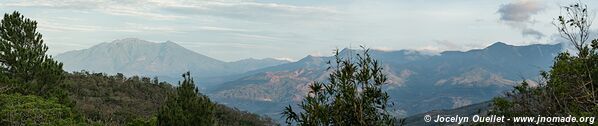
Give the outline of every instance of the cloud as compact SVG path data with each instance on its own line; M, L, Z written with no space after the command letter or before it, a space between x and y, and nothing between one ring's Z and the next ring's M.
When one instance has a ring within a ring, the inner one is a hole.
M276 57L272 59L287 61L291 62L295 62L296 60L292 58L286 57Z
M371 49L379 51L386 51L384 52L393 51L397 50L389 47L374 47Z
M185 18L182 16L172 15L160 13L153 10L157 6L150 0L140 1L118 0L96 0L92 1L80 0L29 0L25 1L11 1L0 4L0 7L18 7L37 8L54 9L69 10L73 10L87 12L94 11L112 15L127 16L133 16L151 19L156 20L168 20Z
M28 1L6 1L2 3L0 3L0 6L5 7L28 7L39 8L60 9L73 9L82 10L96 8L100 1L77 1L57 0L30 0Z
M208 31L214 31L231 32L249 32L252 30L242 29L235 28L221 27L205 26L201 26L199 27L195 27L198 29Z
M267 3L249 2L245 1L241 2L237 1L235 2L213 1L188 1L184 2L180 1L181 2L172 2L168 4L159 4L160 8L176 13L195 14L207 12L218 11L224 11L221 13L244 13L246 14L252 12L247 12L239 11L241 12L236 12L236 10L268 11L272 13L281 12L301 14L300 13L306 14L323 13L340 13L332 8L321 7L313 6L300 6L284 4L272 3Z
M500 6L498 11L497 11L501 16L500 15L500 20L504 21L521 22L530 22L533 15L537 14L545 9L545 5L539 2L540 1L530 0L520 0L519 2L506 4Z
M281 38L297 38L294 36L290 36L291 32L278 30L276 27L283 27L289 24L299 27L301 25L312 25L312 22L319 23L330 19L341 12L334 8L322 6L300 5L296 5L277 3L264 3L246 0L134 0L94 0L90 1L80 0L31 0L27 1L13 0L0 2L0 8L5 7L52 10L75 12L83 12L70 15L62 15L56 17L73 17L84 15L96 15L80 19L85 21L60 20L53 16L46 18L56 20L38 20L47 24L61 24L50 26L42 26L46 29L54 31L109 31L133 33L146 32L154 32L187 33L191 32L210 33L228 33L234 38L249 38L255 40L259 39L268 41L281 40ZM101 23L93 19L117 19L115 20L108 20ZM121 24L110 24L105 22L126 22Z
M179 27L171 26L161 26L157 25L141 24L128 22L124 22L125 25L121 27L112 27L109 29L106 30L109 31L113 31L132 32L157 32L176 33L185 33L184 29Z
M444 51L466 51L477 48L482 48L485 46L480 43L474 43L464 44L450 41L446 40L434 40L434 44L418 48L417 48L414 50L423 53L432 55L436 55Z
M536 30L528 28L524 29L523 29L521 34L525 37L527 36L534 37L536 39L540 39L544 37L545 35L542 33Z
M522 36L527 37L532 37L537 40L541 39L546 35L536 30L529 28L536 22L531 18L535 15L541 12L546 8L545 4L539 1L535 0L519 0L515 2L501 5L497 11L500 15L499 20L516 29L521 30Z
M38 20L40 30L43 30L57 32L137 32L135 33L144 32L150 32L173 33L183 33L184 31L179 28L170 26L163 26L143 25L135 23L126 22L119 26L100 26L81 24L69 22L62 22L58 21L54 17L50 18L40 18L44 20ZM63 18L61 17L55 17L58 18Z
M227 1L215 0L199 0L195 1L179 0L96 0L92 1L78 0L30 0L26 1L11 1L0 3L0 7L22 7L37 8L60 9L64 9L82 11L94 11L112 15L127 16L132 16L157 20L166 20L185 19L191 16L201 15L222 16L229 18L254 18L267 19L272 17L281 19L294 17L315 16L330 14L339 12L332 8L312 6L301 6L273 3L263 3L247 1L237 1L231 0Z
M303 6L274 3L264 3L241 1L243 2L204 1L194 1L192 2L179 2L162 5L158 9L163 12L175 14L179 15L209 17L215 17L219 18L241 20L249 22L271 22L269 23L293 22L313 19L320 20L324 18L329 20L334 18L341 13L334 8L314 6Z
M101 27L93 26L82 25L66 24L60 23L46 22L38 21L39 24L38 27L43 30L54 31L64 32L65 31L72 31L85 32L98 31L102 29Z
M276 37L264 35L252 34L236 33L232 33L235 35L241 37L253 39L269 40L278 40L281 39Z

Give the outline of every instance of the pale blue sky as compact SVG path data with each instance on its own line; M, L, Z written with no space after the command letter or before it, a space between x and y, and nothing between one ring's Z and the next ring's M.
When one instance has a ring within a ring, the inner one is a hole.
M1 0L0 11L7 13L18 10L26 16L39 22L38 27L50 49L49 54L56 54L71 50L84 49L99 43L125 38L138 38L156 42L172 41L194 51L220 60L231 61L246 58L288 58L297 60L307 55L329 55L332 49L363 45L371 48L389 50L410 49L431 51L454 50L465 50L484 47L497 41L501 41L515 45L523 45L535 43L555 43L555 30L550 21L560 13L558 5L565 5L572 1L547 0L543 1L524 0L498 1L476 0L411 0L291 0L287 1L265 0L89 0L85 1L69 0ZM587 4L591 7L598 7L598 1L592 1ZM591 8L594 14L597 8Z

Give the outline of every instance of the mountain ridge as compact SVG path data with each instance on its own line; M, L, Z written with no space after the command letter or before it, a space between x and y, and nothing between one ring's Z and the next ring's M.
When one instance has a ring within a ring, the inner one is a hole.
M384 66L385 72L389 77L390 84L384 88L398 105L395 111L396 115L407 116L432 110L455 108L481 102L498 95L520 82L522 78L533 78L539 76L539 71L548 68L557 54L562 51L561 44L546 45L538 44L523 46L514 46L499 42L485 48L466 51L446 51L438 55L432 55L407 50L387 51L370 50L372 57L379 60ZM299 102L306 93L308 85L314 81L325 81L327 77L326 62L333 59L333 57L317 57L309 55L295 62L264 68L249 72L237 80L233 80L221 85L231 87L219 87L210 91L208 95L217 101L242 109L257 113L266 114L276 118L277 110L267 108L281 108L288 105L294 105ZM358 50L343 49L343 55ZM427 94L421 92L432 92Z
M226 62L203 55L185 48L171 41L160 43L151 42L135 38L125 38L99 44L86 49L70 51L56 55L55 58L59 61L63 62L65 70L70 71L89 70L87 71L103 72L111 74L122 73L126 75L161 76L165 76L178 77L179 74L189 71L201 78L208 77L214 77L238 74L248 71L270 66L288 63L287 61L272 59L249 59L230 62Z

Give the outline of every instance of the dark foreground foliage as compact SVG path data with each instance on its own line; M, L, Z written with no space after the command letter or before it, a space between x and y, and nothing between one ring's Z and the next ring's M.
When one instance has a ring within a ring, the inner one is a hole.
M60 90L62 78L63 76L62 63L55 61L49 55L45 55L48 48L44 43L41 33L36 31L37 26L37 22L24 17L20 13L15 11L11 14L5 14L0 24L0 82L7 84L4 87L5 92L19 93L24 94L31 94L46 97L44 98L57 97L62 97L66 94Z
M357 55L357 57L349 56L349 58L342 58L336 50L336 61L331 64L332 73L330 74L329 83L324 83L316 82L311 85L309 93L304 100L299 106L302 110L297 113L291 106L286 107L283 113L282 113L289 125L293 124L310 126L319 125L349 125L368 126L393 125L394 119L387 110L389 104L387 103L389 96L380 87L386 83L387 78L382 71L382 66L375 60L370 57L367 49L362 53Z
M161 107L157 117L158 121L158 125L163 126L175 125L180 126L203 125L212 125L216 124L214 113L214 106L207 96L201 94L195 86L194 81L191 77L189 72L182 75L184 79L182 82L179 82L179 87L176 88L176 93L172 94L172 96L168 98L167 102Z
M576 3L562 8L567 12L565 16L559 16L554 23L563 37L571 43L577 51L577 55L566 52L560 54L556 57L553 65L550 71L541 73L543 80L540 85L532 86L525 82L518 86L504 98L494 98L494 107L492 114L504 115L508 117L521 116L537 116L539 115L547 117L567 117L570 115L574 117L593 117L598 115L598 39L594 39L589 44L589 31L591 23L586 5L581 3ZM542 125L562 125L567 123L542 123ZM586 125L589 123L578 123L574 125Z

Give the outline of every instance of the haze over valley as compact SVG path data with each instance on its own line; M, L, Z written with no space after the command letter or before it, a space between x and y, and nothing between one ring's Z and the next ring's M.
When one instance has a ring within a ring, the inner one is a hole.
M328 63L334 57L326 56L307 56L294 62L269 58L265 59L248 59L231 62L224 62L192 51L169 41L160 43L146 41L141 39L127 38L97 45L87 49L72 51L56 55L56 59L64 63L65 70L74 71L82 70L112 74L121 73L128 76L139 75L158 78L177 84L178 74L190 70L197 79L197 86L211 98L220 103L271 117L277 119L282 107L299 103L307 93L309 85L316 81L326 82L328 77ZM538 44L522 46L515 46L500 42L496 42L485 48L466 51L447 51L436 54L430 54L425 52L410 50L389 51L385 50L372 50L371 54L375 58L380 60L389 79L388 84L384 88L397 104L394 108L394 113L403 117L433 110L448 109L456 108L489 100L506 92L525 79L532 84L537 84L540 71L548 69L556 55L564 50L561 44ZM359 49L343 48L340 52L340 56L347 56L359 53Z

